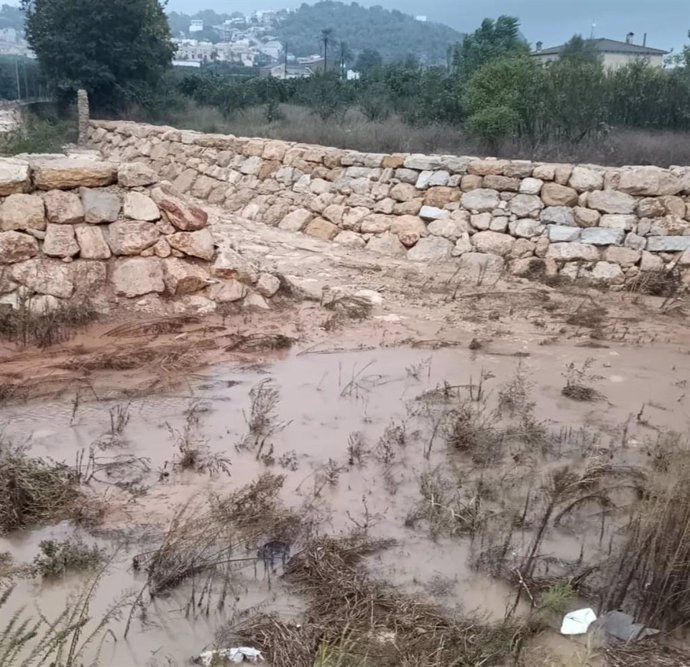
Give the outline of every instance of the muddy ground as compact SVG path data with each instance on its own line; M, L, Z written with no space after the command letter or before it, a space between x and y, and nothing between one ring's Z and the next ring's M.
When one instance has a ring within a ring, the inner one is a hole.
M281 574L312 539L327 536L390 540L361 564L372 578L389 583L399 594L485 624L527 618L540 604L541 588L503 575L532 548L537 520L510 529L510 556L488 568L485 556L505 535L499 518L520 513L559 465L582 471L594 461L647 470L659 444L670 432L689 433L690 304L682 298L667 299L524 281L457 276L452 266L428 267L369 257L308 238L241 222L216 220L213 233L233 240L246 256L284 276L284 290L271 311L232 311L205 317L160 318L135 313L91 326L63 344L42 350L0 345L0 417L3 440L30 446L30 455L80 466L93 516L80 524L69 518L0 536L0 552L10 552L15 566L32 562L42 540L75 536L106 549L109 558L91 600L89 618L101 619L113 603L122 602L122 612L111 620L112 633L83 652L103 665L181 665L203 650L258 639L246 623L269 612L286 622L306 625L312 603ZM266 528L237 540L230 569L221 576L200 571L153 597L147 567L182 508L200 526L211 495L223 498L268 474L284 475L278 502L300 516L300 527L283 540ZM565 577L564 568L596 563L617 547L631 497L622 489L609 498L618 515L581 507L547 530L539 547L540 564L530 574ZM604 651L585 638L565 639L556 632L563 612L595 604L596 581L542 612L543 628L524 642L518 661L525 665L607 665ZM54 617L90 574L82 571L55 578L23 575L14 571L15 590L2 613L24 606ZM344 660L291 662L295 665L455 664L432 657L387 661L367 653ZM489 439L464 447L457 438L458 412L472 410L472 426ZM253 420L258 398L270 390L268 418L258 430ZM290 550L267 560L262 549L270 541L285 543ZM198 454L192 466L181 465L190 444ZM515 664L505 655L492 661L460 664ZM281 667L275 647L258 646ZM683 640L677 632L663 637L666 642ZM592 393L563 392L567 385ZM500 424L500 452L493 451Z

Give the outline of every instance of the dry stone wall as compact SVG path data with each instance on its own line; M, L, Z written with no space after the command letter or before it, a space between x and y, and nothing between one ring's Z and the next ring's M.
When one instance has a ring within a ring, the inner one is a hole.
M217 303L238 302L264 308L281 284L275 276L261 273L230 247L217 247L208 227L208 215L204 210L169 192L151 168L141 163L118 164L97 159L30 156L0 160L0 308L28 307L35 312L47 312L76 301L88 301L104 312L123 304L151 312L211 312Z
M205 134L137 123L92 121L89 141L110 159L141 160L179 191L220 206L249 219L353 247L420 262L454 261L470 266L487 261L494 270L508 269L517 275L558 275L619 288L644 277L645 272L672 270L690 286L690 167L663 169L652 166L609 168L593 165L548 164L519 160L481 159L464 156L366 153L263 139Z

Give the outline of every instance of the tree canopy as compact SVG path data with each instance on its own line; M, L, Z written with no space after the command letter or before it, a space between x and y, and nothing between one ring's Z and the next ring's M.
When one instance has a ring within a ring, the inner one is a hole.
M519 19L509 16L501 16L495 20L486 18L475 32L465 37L461 44L456 47L454 57L454 66L459 75L464 78L468 78L483 65L493 60L506 56L513 56L528 55L529 47L519 33Z
M27 40L37 56L42 70L60 91L72 91L82 86L88 91L94 107L103 110L114 110L151 92L157 85L171 61L174 51L167 19L159 0L109 0L101 2L90 0L22 0L22 7L26 14L26 28Z
M303 4L295 11L290 13L277 25L275 32L281 41L287 41L291 52L298 56L304 56L316 53L323 47L320 43L321 31L325 28L334 28L333 39L346 42L352 51L358 53L368 49L378 51L385 61L400 61L411 53L426 64L446 63L446 49L461 39L461 34L447 26L435 23L418 21L413 17L398 11L388 11L379 6L366 8L354 2L350 4L328 0L311 5Z

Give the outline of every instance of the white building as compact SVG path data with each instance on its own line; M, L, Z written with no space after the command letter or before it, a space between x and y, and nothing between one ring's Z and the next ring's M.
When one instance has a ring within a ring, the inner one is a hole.
M203 20L192 20L190 24L189 31L190 34L198 32L202 32L204 29L204 24Z

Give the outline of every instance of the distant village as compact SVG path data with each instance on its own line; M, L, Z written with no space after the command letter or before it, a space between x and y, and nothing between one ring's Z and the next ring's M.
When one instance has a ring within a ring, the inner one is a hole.
M326 64L322 55L317 52L305 57L295 57L286 45L277 38L272 29L287 15L287 10L259 10L247 15L236 14L219 25L206 25L203 20L190 20L188 29L172 36L177 48L173 66L198 68L211 63L226 63L233 65L260 69L262 75L282 79L306 78L323 71ZM327 64L329 69L338 67L337 57ZM357 78L357 73L350 71L343 73L349 78ZM319 36L315 34L315 48Z

